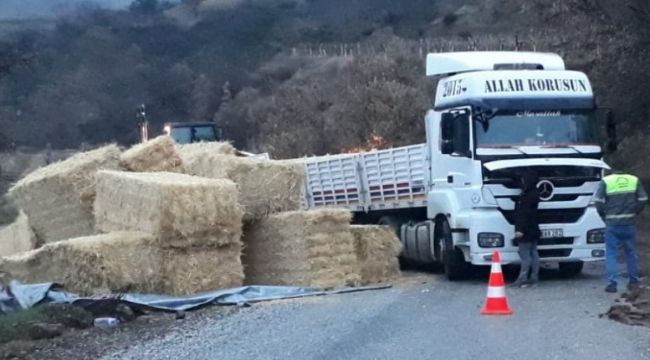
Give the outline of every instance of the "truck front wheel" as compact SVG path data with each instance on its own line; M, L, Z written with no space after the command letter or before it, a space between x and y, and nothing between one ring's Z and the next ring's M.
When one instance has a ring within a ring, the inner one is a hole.
M436 226L435 231L438 244L438 249L442 249L441 253L442 263L447 279L451 281L463 280L467 275L470 266L467 264L463 255L462 250L454 247L451 229L447 220L443 220L436 221Z

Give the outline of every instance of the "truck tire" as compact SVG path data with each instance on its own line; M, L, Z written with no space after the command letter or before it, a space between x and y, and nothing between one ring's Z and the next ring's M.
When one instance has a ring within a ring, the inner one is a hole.
M444 219L436 222L436 238L438 239L439 247L442 251L442 263L446 277L451 281L458 281L466 278L469 268L469 264L467 264L461 250L453 246L453 241L451 229L446 219Z
M574 262L563 262L559 263L559 268L560 276L567 278L574 277L578 275L582 272L584 266L584 262L580 261Z

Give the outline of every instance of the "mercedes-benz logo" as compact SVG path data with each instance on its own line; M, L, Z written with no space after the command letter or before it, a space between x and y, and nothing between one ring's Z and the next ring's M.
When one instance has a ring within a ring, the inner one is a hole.
M544 201L548 201L549 200L553 197L555 188L552 182L548 180L542 180L537 184L536 188L537 188L540 200Z

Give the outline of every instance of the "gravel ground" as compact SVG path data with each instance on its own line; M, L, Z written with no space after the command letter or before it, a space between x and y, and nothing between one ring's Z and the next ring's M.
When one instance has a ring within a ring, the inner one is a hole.
M650 359L650 331L646 328L626 326L600 317L617 297L603 292L602 265L587 266L583 275L575 279L560 279L552 272L547 272L544 281L536 288L508 289L508 296L515 315L508 317L484 317L479 315L485 296L486 284L484 279L455 283L446 282L441 275L409 273L393 289L260 304L239 311L218 320L208 316L174 327L165 334L107 354L102 359L288 359L417 359L430 358L473 359L477 358L522 359L604 359L631 360Z

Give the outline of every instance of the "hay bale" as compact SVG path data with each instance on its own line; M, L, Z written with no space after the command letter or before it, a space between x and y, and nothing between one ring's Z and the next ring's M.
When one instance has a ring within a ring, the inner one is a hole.
M120 150L115 144L91 151L78 154L66 160L38 169L16 183L9 191L9 196L17 206L26 213L37 237L43 242L52 242L70 238L94 234L94 220L92 210L95 192L95 173L100 169L119 169L119 160Z
M351 215L348 211L337 209L321 209L310 211L295 211L271 215L267 218L247 225L244 238L245 248L244 257L246 280L247 284L312 286L325 288L357 284L360 280L354 246L354 240L349 227Z
M361 283L366 284L388 282L397 278L400 276L400 270L398 257L401 250L401 243L390 227L382 226L352 225L351 230L354 237L355 251L360 269Z
M230 143L226 142L196 142L198 143L184 144L177 144L176 146L179 153L183 161L185 161L187 156L188 159L192 159L199 155L207 154L212 155L229 155L236 156L237 150Z
M140 144L134 146L122 154L120 159L123 166L130 171L141 172L182 172L182 161L176 150L175 143L173 139L169 136L160 136L147 142Z
M110 171L100 171L97 175L97 194L95 204L95 213L97 226L100 231L107 232L124 230L129 231L142 231L152 234L159 239L162 247L217 246L239 243L241 238L243 213L239 204L236 185L229 180L200 178L182 174L162 172L156 173L134 173Z
M161 290L161 256L155 240L151 235L135 232L117 232L106 234L79 238L47 244L41 248L24 253L4 258L0 262L0 281L6 283L12 279L30 283L43 282L55 282L64 285L65 289L83 295L129 292L156 293Z
M186 152L181 149L181 156L188 174L201 177L230 179L238 185L240 196L240 200L245 212L244 221L261 219L273 213L296 210L301 209L302 189L304 178L304 166L294 161L278 161L223 155L197 151Z
M176 295L185 295L227 288L242 286L244 279L243 267L241 261L241 243L235 243L223 247L201 248L180 248L163 250L163 265L162 274L163 283L162 287L165 294Z
M34 249L37 245L37 240L29 223L27 216L21 211L15 221L11 224L5 227L0 230L0 257L8 256Z

